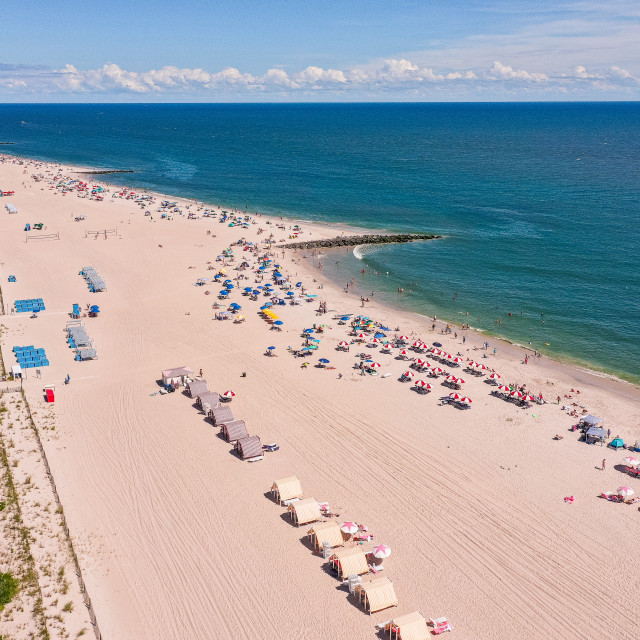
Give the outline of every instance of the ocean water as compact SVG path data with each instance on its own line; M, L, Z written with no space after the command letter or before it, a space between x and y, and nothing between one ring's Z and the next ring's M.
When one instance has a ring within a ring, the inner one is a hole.
M342 284L355 276L358 286L395 305L473 326L560 358L580 362L639 383L640 375L640 103L517 103L505 104L202 105L0 105L0 142L16 142L0 148L1 152L103 168L135 170L135 174L108 177L115 182L262 212L385 230L441 233L441 241L364 248L327 257L322 270Z

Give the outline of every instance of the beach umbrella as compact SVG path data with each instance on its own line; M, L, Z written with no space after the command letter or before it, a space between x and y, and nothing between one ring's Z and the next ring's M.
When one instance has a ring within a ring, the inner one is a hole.
M440 368L438 367L434 367L430 370L437 375L444 373L444 371Z
M386 334L382 332L378 332L375 334L375 338L381 339L386 337Z
M530 395L524 395L522 398L523 401L530 402L534 400L535 399L534 396Z
M287 296L291 297L295 295L296 294L292 291L288 291L287 294Z
M457 383L460 384L465 384L466 382L465 380L459 377L456 380Z
M243 315L239 315L234 319L239 320L244 320L245 318L245 316Z
M463 397L458 401L464 404L471 404L472 402L473 401L469 398L467 397Z
M354 535L358 532L359 528L357 524L353 522L348 521L342 523L340 528L343 533L350 535Z
M295 286L297 287L301 287L303 283L301 282L297 282Z
M349 345L349 343L345 341L340 341L338 344L338 346L343 347L348 347Z
M523 394L520 392L516 390L514 390L509 393L509 394L511 397L522 398Z
M421 367L425 365L425 361L419 358L417 360L416 358L415 365Z
M463 362L463 359L459 357L454 357L452 361L459 364Z
M252 292L252 288L250 287L245 287L244 290L245 292L250 293Z
M421 380L417 380L414 385L419 388L427 389L431 389L432 387L430 384L425 381Z
M415 376L415 374L411 371L407 371L402 374L402 377L409 378L411 378Z
M278 320L274 322L274 325L278 326L282 326L284 323L280 320Z
M231 398L235 397L236 393L230 390L228 390L223 393L223 397L227 398Z
M626 497L628 497L634 494L636 492L630 487L626 486L622 486L618 488L618 495Z
M303 330L304 333L310 334L314 333L314 329L312 329L308 328Z
M450 398L457 401L461 399L462 397L461 395L455 392L451 393L449 395Z
M499 391L507 392L511 392L511 388L509 386L505 385L501 385L497 387Z
M325 358L321 358L320 360L319 358L319 362L324 364L328 364L330 362L329 360Z
M457 380L456 376L452 375L448 375L445 379L450 382L456 382Z
M235 287L236 286L230 283L225 285L228 290L234 289Z
M422 345L423 344L419 341L415 341L412 345L413 347L420 348Z
M372 362L367 366L372 369L379 368L381 367L381 364L376 362Z
M496 373L491 373L493 374L490 374L489 378L495 380L500 379L501 377L500 375Z
M638 466L640 464L640 460L639 459L635 457L630 456L623 459L623 462L629 466L634 467Z
M443 353L440 349L434 348L431 351L433 355L438 356L439 356Z
M380 544L374 547L372 554L375 558L381 559L385 559L391 555L391 550L388 546Z
M266 349L271 350L273 350L277 348L274 346L270 346Z
M356 337L363 339L361 338L365 338L369 337L369 335L365 333L361 333Z
M409 355L408 351L404 349L399 352L399 355L404 356L405 356Z
M399 341L407 342L410 338L407 336L402 335L396 339Z
M476 363L475 366L476 369L485 370L489 369L488 368L488 366L481 363Z

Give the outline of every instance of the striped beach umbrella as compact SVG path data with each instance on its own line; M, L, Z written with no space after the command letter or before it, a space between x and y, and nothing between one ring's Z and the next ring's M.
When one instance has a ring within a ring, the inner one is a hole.
M627 465L631 467L636 467L640 464L640 460L637 458L632 456L628 456L623 459L623 462Z
M408 336L402 335L398 337L397 340L400 341L406 342L407 341L410 339Z
M462 396L458 393L457 392L453 392L449 394L449 398L450 398L453 400L457 401L461 400Z
M626 486L622 486L618 488L618 495L626 497L628 497L634 494L635 490L630 487Z
M421 389L425 389L430 390L432 387L432 385L423 380L418 380L415 382L415 386Z
M455 375L448 375L445 379L446 381L451 382L456 382L457 380L457 379Z
M411 378L415 376L415 374L411 371L407 371L402 374L402 377L407 378Z
M370 336L366 333L363 332L359 334L358 335L357 337L362 339L367 338Z
M439 375L445 372L444 371L444 370L438 367L434 367L430 370L436 375Z
M513 390L508 394L512 397L518 398L522 398L523 394L517 390Z
M472 403L472 401L470 398L466 397L463 397L458 401L464 404L468 404L468 405Z
M451 360L455 363L460 364L464 362L465 361L461 358L459 357L455 357Z
M228 390L223 393L223 397L227 398L231 398L235 397L236 393L231 390Z
M496 388L500 391L507 392L511 393L511 389L509 386L505 385L500 385Z
M385 559L391 555L391 550L388 546L380 544L374 547L372 553L375 558L381 559Z
M372 362L367 365L367 367L373 369L380 368L381 366L381 364L376 362Z
M489 375L489 377L490 379L495 380L501 379L501 376L495 372Z
M340 527L341 531L346 534L350 535L354 535L358 532L359 528L357 524L353 522L348 521L342 523Z
M349 343L345 341L340 341L338 344L338 346L343 347L348 347L349 345Z
M526 394L522 396L522 400L527 402L531 402L535 399L534 396Z

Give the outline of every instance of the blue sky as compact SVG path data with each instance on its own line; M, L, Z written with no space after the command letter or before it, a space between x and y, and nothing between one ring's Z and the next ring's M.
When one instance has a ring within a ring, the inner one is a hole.
M94 0L86 4L73 1L2 0L2 45L0 49L0 102L32 101L97 102L116 101L157 102L186 101L517 100L640 100L640 0L593 1L411 0L315 0L230 1Z

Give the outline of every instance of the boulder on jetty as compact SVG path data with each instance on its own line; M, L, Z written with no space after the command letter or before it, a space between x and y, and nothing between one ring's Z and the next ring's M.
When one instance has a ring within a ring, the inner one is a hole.
M367 234L365 235L343 236L338 236L334 238L318 240L297 242L277 245L278 248L293 249L306 249L340 247L353 246L371 244L406 243L421 240L429 240L442 238L442 236L435 234L418 234L374 235Z

